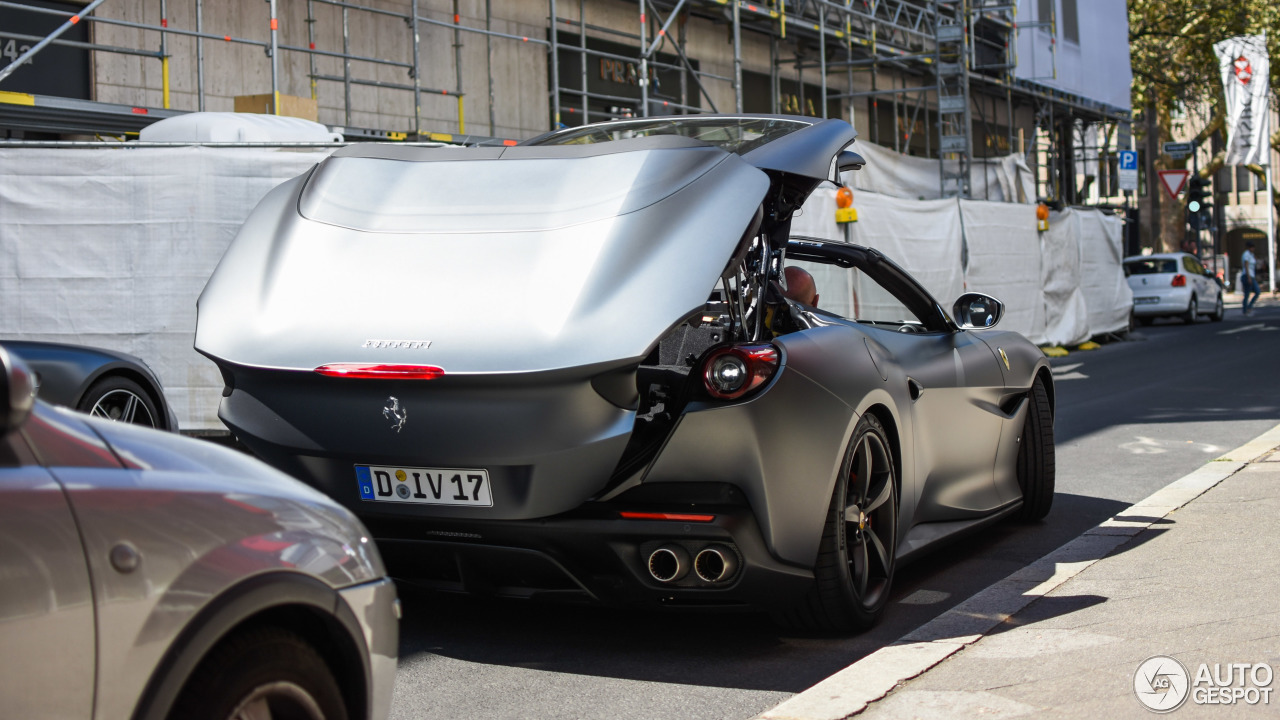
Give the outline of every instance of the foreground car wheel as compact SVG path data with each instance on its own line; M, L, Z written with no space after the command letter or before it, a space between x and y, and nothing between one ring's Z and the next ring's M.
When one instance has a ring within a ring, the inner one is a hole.
M201 662L174 707L169 720L265 720L284 718L292 720L346 720L347 714L336 682L326 663L314 649L294 633L275 628L262 628L241 632L222 643Z
M829 511L815 568L815 586L798 607L777 617L784 625L810 630L839 631L862 631L876 623L887 602L895 565L898 490L889 442L880 421L868 414L859 421L847 450Z
M1023 504L1016 517L1023 521L1036 521L1045 517L1051 508L1055 489L1055 449L1053 435L1053 420L1047 392L1042 381L1037 377L1029 394L1029 403L1020 443L1017 464L1017 478L1023 497Z
M127 378L116 376L104 378L93 384L78 404L77 409L93 416L155 428L160 427L159 414L148 393L137 383Z

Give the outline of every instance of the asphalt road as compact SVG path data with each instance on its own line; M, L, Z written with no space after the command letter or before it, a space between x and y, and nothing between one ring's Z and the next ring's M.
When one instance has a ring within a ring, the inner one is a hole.
M559 606L431 595L402 586L404 601L400 664L392 715L395 719L552 718L747 720L897 638L978 591L1055 548L1123 508L1280 422L1280 307L1261 308L1251 317L1242 317L1237 305L1229 305L1226 322L1188 325L1163 320L1092 352L1075 352L1053 362L1057 386L1057 496L1047 521L1029 526L1002 524L899 570L893 598L881 625L864 635L835 639L784 632L758 614L627 612L595 607Z

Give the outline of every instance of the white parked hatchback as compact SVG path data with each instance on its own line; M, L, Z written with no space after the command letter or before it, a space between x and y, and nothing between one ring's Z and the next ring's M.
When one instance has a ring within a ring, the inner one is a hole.
M1194 255L1178 252L1129 257L1124 260L1124 271L1134 297L1134 317L1143 324L1150 324L1155 317L1179 317L1187 324L1193 323L1199 315L1208 315L1214 322L1224 319L1224 303L1222 287L1217 280Z

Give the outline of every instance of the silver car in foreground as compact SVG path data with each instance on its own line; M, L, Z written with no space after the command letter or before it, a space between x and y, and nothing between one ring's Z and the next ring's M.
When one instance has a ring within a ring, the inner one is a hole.
M1123 268L1134 297L1133 316L1142 324L1149 324L1157 317L1177 317L1189 325L1203 315L1208 315L1212 321L1223 321L1225 314L1222 286L1194 255L1178 252L1129 257L1123 261Z
M383 720L389 711L397 654L398 606L395 590L366 531L351 514L322 495L248 457L217 446L127 424L93 418L33 401L33 372L0 345L0 716L17 719L90 718L204 720L304 718L308 720Z

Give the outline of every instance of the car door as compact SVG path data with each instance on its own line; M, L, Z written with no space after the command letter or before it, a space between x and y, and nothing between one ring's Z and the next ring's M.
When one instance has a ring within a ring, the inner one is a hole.
M1211 282L1204 274L1203 267L1196 258L1190 255L1183 255L1181 259L1181 270L1187 277L1188 285L1194 293L1198 303L1198 307L1201 312L1207 309L1212 309L1215 297L1209 286Z
M78 529L63 488L38 461L20 433L16 432L0 439L0 695L4 717L82 720L93 716L96 648L94 610L89 573Z
M916 437L915 458L919 478L916 522L959 520L985 514L1003 504L994 482L995 459L1004 416L997 403L1004 390L1004 378L990 348L970 331L899 332L873 327L867 333L887 354L888 362L901 367L912 399L911 412Z
M868 349L886 381L906 385L911 399L911 407L898 409L910 413L915 436L916 510L915 522L961 520L984 514L1004 504L994 482L994 464L1004 416L998 405L1006 387L998 360L991 348L971 331L957 330L939 310L936 301L902 270L887 262L878 262L861 270L814 262L794 261L814 276L821 309L852 321L866 335Z

